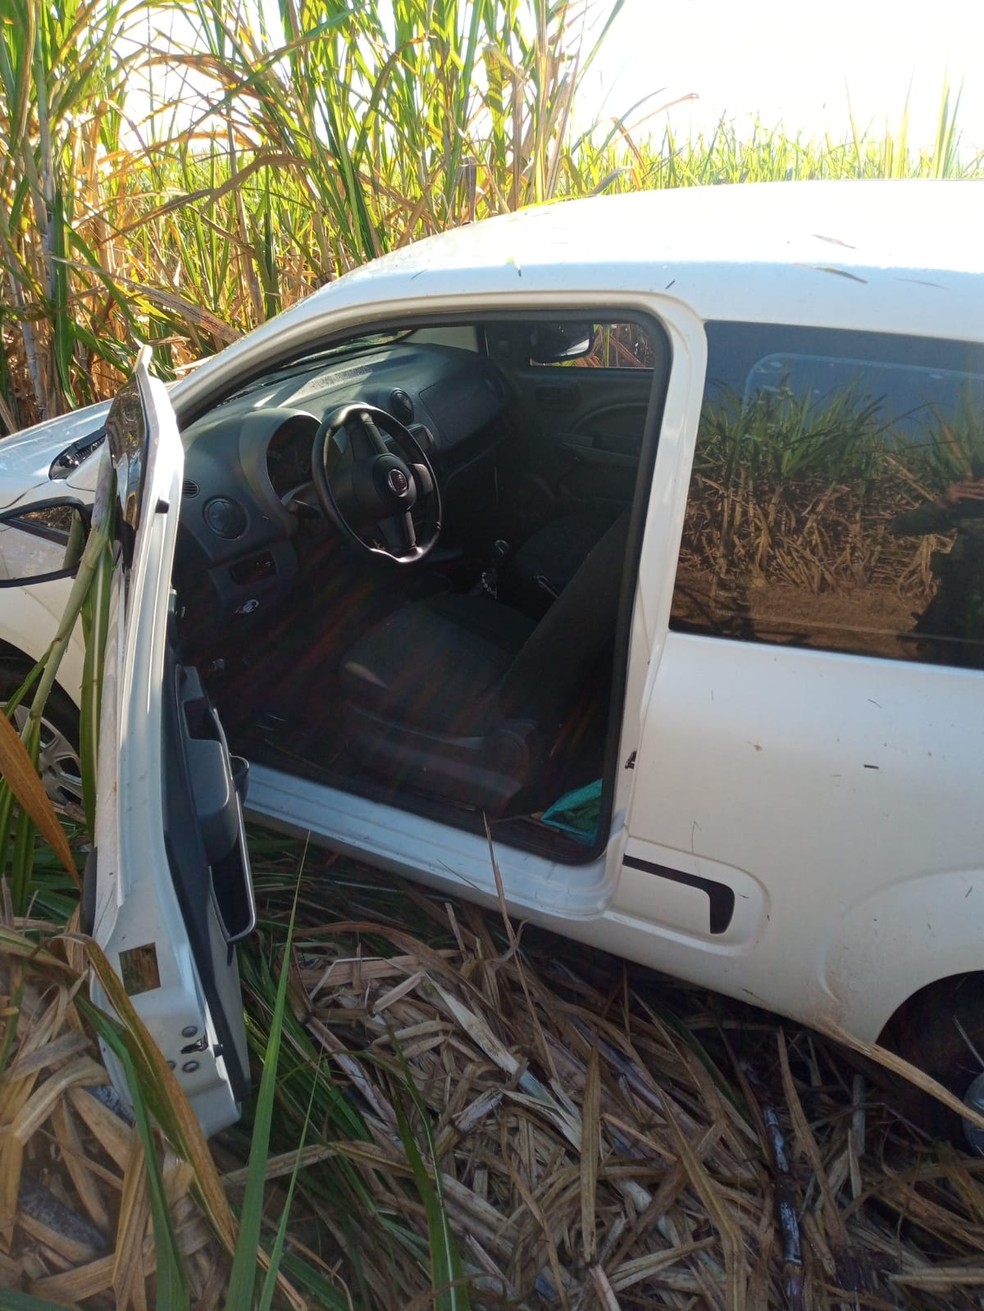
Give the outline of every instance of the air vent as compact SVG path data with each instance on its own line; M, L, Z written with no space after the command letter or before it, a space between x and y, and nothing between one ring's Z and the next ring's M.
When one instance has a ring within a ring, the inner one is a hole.
M200 485L195 481L187 478L182 485L182 497L185 499L192 499L200 494Z
M215 535L230 540L238 539L245 531L248 523L246 512L238 502L226 497L214 497L205 503L202 511L205 522Z
M412 421L415 413L414 404L409 394L401 389L396 389L390 393L388 405L389 412L398 420L405 425L409 425Z

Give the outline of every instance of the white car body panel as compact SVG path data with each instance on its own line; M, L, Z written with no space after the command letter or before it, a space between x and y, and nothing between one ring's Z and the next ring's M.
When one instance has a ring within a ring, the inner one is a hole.
M92 502L99 460L98 453L64 479L52 480L48 474L54 458L73 442L98 430L105 421L109 404L99 404L40 424L29 430L4 438L0 447L0 511L27 506L56 496ZM25 655L32 663L42 657L57 627L71 590L71 579L54 579L29 589L3 589L0 605L0 655L5 646ZM82 643L73 643L66 649L59 680L68 691L82 684ZM0 561L0 579L9 575Z
M73 442L97 432L105 422L109 407L108 403L100 403L45 422L23 431L4 438L0 453L0 509L8 509L23 502L39 499L40 494L51 495L52 482L49 471L56 456ZM95 463L78 481L79 490L93 492ZM76 479L81 473L81 467L63 480L55 480L55 486L70 488L76 485Z
M581 865L562 864L505 846L495 852L510 910L588 943L813 1023L833 1022L864 1039L875 1038L901 1002L932 980L984 966L984 815L979 800L984 724L984 672L670 632L670 611L707 365L706 320L784 324L984 342L983 183L845 183L698 189L548 207L470 227L408 247L345 276L197 368L168 393L182 428L238 386L294 353L375 325L495 312L616 310L651 315L664 327L673 352L635 590L611 835L603 858ZM499 900L485 839L403 811L262 767L253 771L249 809L278 828L317 833L332 846L492 906ZM65 419L16 440L9 471L0 453L0 504L11 504L17 478L29 480L31 497L48 493L47 463L85 424ZM125 692L150 710L163 637L152 629L114 659L129 672ZM194 1000L184 961L169 964L178 992L151 1017L166 1052ZM159 525L145 568L149 586L165 587L173 541ZM119 777L136 749L150 759L158 744L143 734L140 715L129 711ZM0 626L25 642L41 620L34 594ZM708 915L715 889L723 889L722 929L711 931ZM102 932L110 935L116 903L107 891L100 905ZM127 820L153 833L159 801ZM82 491L91 477L91 460L69 480ZM202 1092L205 1119L223 1116ZM177 496L181 475L162 489L166 500ZM118 846L126 837L111 830L99 838ZM100 786L116 784L110 764ZM206 1077L221 1089L218 1065Z
M719 940L725 947L734 934L743 947L740 956L705 958L705 944L695 932L687 961L679 947L673 951L672 973L718 978L716 986L777 1009L830 1020L865 1038L874 1038L900 1001L939 975L979 967L984 919L984 815L976 799L984 730L984 680L979 672L860 660L853 656L731 642L670 632L647 707L628 824L631 843L663 848L655 862L679 866L681 857L712 878L707 862L731 862L756 882L759 907L757 930L750 938L736 926ZM913 915L913 887L918 881L920 905L937 885L964 898L956 919L948 920L946 961L934 961L923 945L945 903L929 918Z
M417 877L447 892L466 890L468 898L491 907L499 904L488 840L387 805L256 765L251 770L249 812L276 827L296 834L312 833L331 838L331 847L362 859L368 851L380 865L396 873ZM494 852L507 897L517 914L556 928L558 920L596 921L611 900L613 888L606 874L606 859L574 867L511 848L497 847Z

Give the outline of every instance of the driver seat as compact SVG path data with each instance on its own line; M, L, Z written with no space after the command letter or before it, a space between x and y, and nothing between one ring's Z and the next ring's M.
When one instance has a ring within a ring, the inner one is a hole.
M341 661L346 736L351 753L364 768L397 786L410 786L429 795L499 814L533 778L599 657L611 644L615 630L629 519L626 511L588 554L549 611L539 622L486 596L448 594L405 605L364 634Z

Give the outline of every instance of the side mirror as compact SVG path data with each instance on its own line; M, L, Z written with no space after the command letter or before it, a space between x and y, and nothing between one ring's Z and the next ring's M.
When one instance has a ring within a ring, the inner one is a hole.
M28 585L72 576L76 573L89 528L89 508L80 502L63 498L40 502L0 513L0 588Z
M590 353L595 346L596 330L591 323L564 323L538 324L530 330L530 359L532 363L544 364L557 363L581 357Z

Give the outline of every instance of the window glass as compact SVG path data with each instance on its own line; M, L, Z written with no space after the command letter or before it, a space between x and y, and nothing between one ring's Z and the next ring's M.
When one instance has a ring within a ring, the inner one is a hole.
M762 325L708 324L708 371L671 618L672 627L748 640L984 668L984 349L979 344Z
M645 373L666 365L666 342L642 322L614 319L589 319L575 316L552 318L540 316L524 321L494 320L484 325L488 354L508 371L532 369L546 373L557 370L584 369Z
M531 333L531 364L550 368L567 367L605 369L654 369L656 361L653 343L648 333L637 323L617 322L613 323L586 323L578 325L548 324L534 326Z

